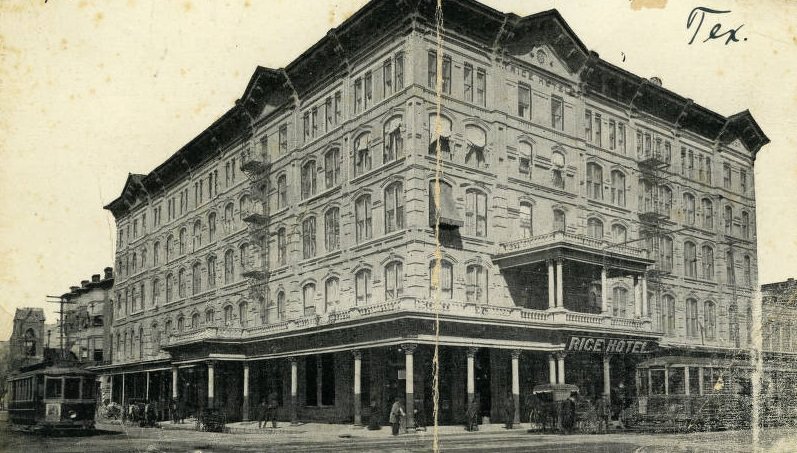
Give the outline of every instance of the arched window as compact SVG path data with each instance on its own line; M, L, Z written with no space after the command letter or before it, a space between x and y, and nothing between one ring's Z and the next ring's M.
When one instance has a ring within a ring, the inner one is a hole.
M137 253L135 252L133 252L132 257L132 273L135 273L137 269L138 262L137 261Z
M733 208L729 205L724 206L724 227L726 235L732 235L733 213Z
M216 224L217 216L215 212L211 212L208 216L208 235L209 243L215 242L216 234Z
M439 287L441 299L453 299L453 265L448 260L440 260L439 274L435 274L436 265L436 261L432 261L429 266L430 284L430 297L434 296L435 293Z
M391 299L400 297L403 292L403 282L404 278L403 273L403 266L401 262L394 261L385 265L385 299Z
M691 194L687 193L683 195L684 209L685 220L686 224L691 225L695 225L695 197Z
M751 258L748 254L743 257L743 262L744 270L743 268L744 276L744 281L747 286L752 286L752 271Z
M141 251L140 258L141 256L141 270L146 269L147 261L147 249L145 246Z
M401 126L402 120L401 116L394 116L385 124L383 132L384 138L384 144L383 163L387 163L397 159L403 155L403 139L401 131Z
M193 227L193 250L195 251L201 248L201 220L195 220Z
M613 290L612 309L614 317L619 317L624 318L628 317L628 290L623 287L614 287Z
M233 315L233 309L232 305L227 304L223 309L224 322L225 326L230 326L232 325Z
M623 225L618 223L612 225L612 240L616 243L624 243L628 241L627 228Z
M177 332L183 332L185 328L185 321L183 316L181 314L177 319Z
M166 303L172 302L173 298L173 285L174 277L171 273L166 275Z
M279 292L277 296L277 310L278 320L282 320L286 319L286 298L284 292Z
M25 356L32 357L37 355L37 343L35 331L30 328L26 330L24 336L24 340Z
M660 241L661 247L659 260L663 271L668 272L672 272L673 268L673 239L667 236L661 236Z
M315 195L316 193L316 164L314 160L310 160L304 164L301 169L301 193L302 199L306 199Z
M728 284L735 284L736 281L735 276L735 257L733 252L734 251L730 250L726 252L725 260L726 264L726 280Z
M566 231L566 215L564 211L559 209L553 209L553 225L554 231L559 231L563 232Z
M288 206L287 195L287 177L283 174L277 178L277 192L276 209L280 210Z
M153 246L153 266L159 266L160 262L160 255L161 253L160 244L161 243L156 241Z
M356 237L358 243L371 238L372 236L371 198L370 195L362 195L356 200L355 205Z
M707 198L703 198L701 201L703 218L703 228L711 230L714 228L714 219L713 204L711 200Z
M234 206L232 202L229 203L224 206L223 223L223 228L225 233L230 233L234 228Z
M167 320L165 323L165 328L164 333L166 334L167 338L172 334L173 328L173 324L171 320Z
M465 161L466 165L470 165L477 168L482 168L486 166L486 144L487 140L486 133L483 129L475 126L469 125L465 129L465 135L467 146L465 157Z
M335 277L331 277L325 281L325 311L326 311L339 305L340 300L339 297L339 279Z
M207 284L208 288L216 288L216 258L213 254L207 257Z
M340 183L340 152L338 148L334 148L326 152L324 159L325 165L324 169L325 173L325 188L330 189L336 186Z
M587 187L587 197L596 200L603 200L603 190L602 167L596 163L592 162L587 164L587 175L586 179Z
M533 149L532 145L526 142L519 142L518 146L519 174L525 175L530 177L532 171L533 153Z
M685 318L686 324L686 335L692 337L699 336L698 327L698 305L696 300L691 298L686 300L686 314Z
M531 203L525 202L520 202L519 219L519 225L521 233L523 238L529 238L533 236L533 207Z
M714 280L714 253L712 248L705 244L702 248L702 278L706 280Z
M239 303L238 307L239 309L239 319L240 327L248 327L248 302L244 301Z
M355 274L355 290L356 300L358 305L366 305L370 303L372 298L371 291L371 271L367 269L362 269Z
M480 237L486 237L487 229L487 197L485 193L476 189L468 189L466 192L466 202L465 225L467 234Z
M553 187L558 189L565 190L565 172L565 158L563 154L559 152L553 152L551 160L552 165L551 169L552 173L552 183Z
M186 270L182 267L178 272L178 298L182 298L186 297L186 283L187 285L186 276Z
M202 292L201 265L197 261L192 267L192 294L196 295Z
M591 238L596 239L603 240L603 234L604 226L602 221L596 218L589 218L588 221L587 236Z
M242 195L239 201L239 215L241 221L249 215L251 211L251 201L249 195Z
M611 184L612 182L611 193L612 203L623 208L626 204L626 197L625 174L618 170L613 170L611 173Z
M372 166L371 157L371 153L369 148L370 134L368 133L363 133L354 140L354 170L355 176L359 176L371 170Z
M277 230L277 264L281 266L287 264L287 247L286 230L284 227Z
M304 316L314 315L316 313L315 298L315 290L316 292L315 284L309 283L302 287L302 292L303 310Z
M340 221L339 208L333 207L326 211L324 216L325 240L325 250L328 252L338 250L340 246Z
M181 228L179 232L179 253L180 255L184 255L187 251L187 232L185 228Z
M303 256L304 259L308 259L314 257L316 254L316 220L314 216L303 220L302 225Z
M706 301L704 304L704 323L705 337L708 339L714 339L716 335L716 307L714 302L710 301Z
M117 333L116 338L116 348L115 352L116 354L117 360L122 360L124 357L123 353L123 349L122 338L120 333ZM29 355L30 350L26 350L26 354ZM34 350L34 354L35 356L35 352Z
M212 308L208 308L205 312L205 324L208 325L213 325L215 321L215 310Z
M442 115L438 117L435 113L429 116L430 134L430 144L428 153L434 156L437 152L437 147L439 142L440 151L443 157L450 160L451 154L450 138L452 133L452 123L450 119ZM437 127L439 123L439 140L438 140Z
M159 279L154 279L152 282L152 304L155 306L159 305L161 301L160 300L160 283Z
M199 328L200 326L200 317L199 313L193 313L191 317L191 329L194 330Z
M240 271L243 273L251 267L252 261L251 263L250 247L248 243L242 243L239 248L239 263Z
M404 194L402 182L394 182L387 187L384 192L385 202L385 232L388 233L404 228Z
M741 234L742 238L746 239L750 239L750 219L748 211L743 211L741 215Z
M667 186L660 186L659 189L660 200L659 201L660 206L659 212L664 216L669 219L672 214L672 204L673 196L671 188Z
M234 254L232 250L226 250L224 257L224 283L227 284L232 283L234 279Z
M696 247L694 243L690 241L686 241L684 244L684 268L685 276L693 278L697 278L697 266Z
M153 351L156 355L159 352L161 344L161 332L159 331L157 322L154 322L151 326L151 332L152 342L154 346Z
M488 276L486 271L482 265L469 265L466 269L466 299L468 302L483 303L487 301Z

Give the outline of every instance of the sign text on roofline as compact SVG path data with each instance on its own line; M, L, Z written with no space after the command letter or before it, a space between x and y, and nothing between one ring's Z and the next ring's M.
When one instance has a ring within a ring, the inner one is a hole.
M627 354L642 354L651 352L656 346L656 342L649 340L621 339L585 336L571 336L566 345L565 352L585 352L604 353Z

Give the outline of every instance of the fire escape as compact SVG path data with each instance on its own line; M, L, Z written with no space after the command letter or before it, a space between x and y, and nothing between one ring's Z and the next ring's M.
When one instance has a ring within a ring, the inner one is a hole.
M241 171L245 173L249 179L252 199L248 212L242 213L242 220L246 223L251 240L250 256L245 259L246 266L242 271L242 276L249 280L250 298L258 303L262 322L266 321L266 308L269 293L268 289L269 275L268 267L269 257L269 224L267 215L269 211L269 162L267 145L266 141L256 142L253 135L251 146L242 154L240 166Z

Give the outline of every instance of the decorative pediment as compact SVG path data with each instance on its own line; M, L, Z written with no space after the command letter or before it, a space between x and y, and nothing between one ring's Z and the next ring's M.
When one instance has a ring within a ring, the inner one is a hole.
M563 78L575 80L575 73L568 68L566 64L554 51L550 46L546 45L535 46L526 54L517 55L516 58L521 60L543 70L553 73Z
M505 54L523 60L535 66L557 74L563 77L570 78L579 71L589 56L589 51L579 39L556 10L550 10L540 13L525 17L518 21L502 44Z
M727 145L730 148L734 151L747 154L745 153L749 152L749 151L746 146L742 143L740 139L737 138Z

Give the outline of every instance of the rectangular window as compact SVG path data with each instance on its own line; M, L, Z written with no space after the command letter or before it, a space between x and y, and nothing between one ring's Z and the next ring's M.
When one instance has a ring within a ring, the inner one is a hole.
M741 193L746 195L747 191L747 174L745 170L740 170L740 175L739 180L740 178Z
M486 106L486 72L482 69L478 69L476 79L476 103L481 106Z
M395 80L395 84L394 90L398 91L404 88L404 54L400 52L396 54L395 59L395 70L394 74Z
M637 154L640 158L644 156L644 148L643 150L644 144L643 134L641 131L637 131L636 134L636 146Z
M472 102L474 93L473 88L473 68L471 64L466 63L463 70L464 96L464 101Z
M333 129L335 124L334 121L334 117L333 102L331 97L328 97L325 102L325 123L326 131L329 131Z
M646 157L651 157L652 151L652 137L650 133L645 133L644 136L644 152Z
M303 253L303 258L306 259L314 257L316 253L315 243L316 245L316 237L315 218L311 218L303 221L302 225Z
M340 91L335 93L334 104L334 108L335 112L334 117L334 122L335 126L340 125L342 120L342 95Z
M428 87L432 89L436 89L437 71L437 67L436 54L433 52L428 52L428 65L427 69L428 81Z
M669 165L672 161L672 149L671 144L669 141L665 141L664 146L664 161Z
M692 150L688 150L688 176L690 179L694 179L694 167L695 169L694 160L694 153Z
M614 120L609 120L608 126L609 128L608 132L609 134L609 150L615 150L617 143L616 135L617 131L616 128L616 124Z
M361 78L357 78L354 82L354 113L357 114L361 113L363 109L363 87Z
M288 150L288 128L286 123L280 126L278 133L279 139L279 148L280 154L285 154ZM232 177L232 181L234 181L234 162L233 164Z
M385 98L393 94L393 67L391 59L387 59L383 64L383 89Z
M319 136L319 128L318 107L313 107L311 114L311 124L312 138L315 138Z
M364 108L367 109L373 105L373 81L372 74L370 71L365 73L364 78Z
M302 142L306 143L309 142L311 136L310 121L310 114L309 112L305 112L303 116L303 137L304 141Z
M592 114L591 110L585 110L584 122L585 132L585 139L589 142L593 142L592 133Z
M598 146L602 146L602 126L601 115L596 113L594 116L594 121L595 123L594 128L594 132L595 136L594 143Z
M551 96L551 124L552 128L559 130L563 130L564 126L563 116L564 110L564 104L562 98L555 96Z
M530 119L531 115L531 97L530 88L527 86L519 83L518 88L518 116L523 118Z
M442 64L442 87L443 93L451 95L451 76L452 64L450 56L444 56Z
M731 188L732 182L732 173L731 166L728 164L723 164L723 184L724 188L729 189Z
M625 123L618 123L617 138L617 149L623 153L627 152L626 151L625 128Z

